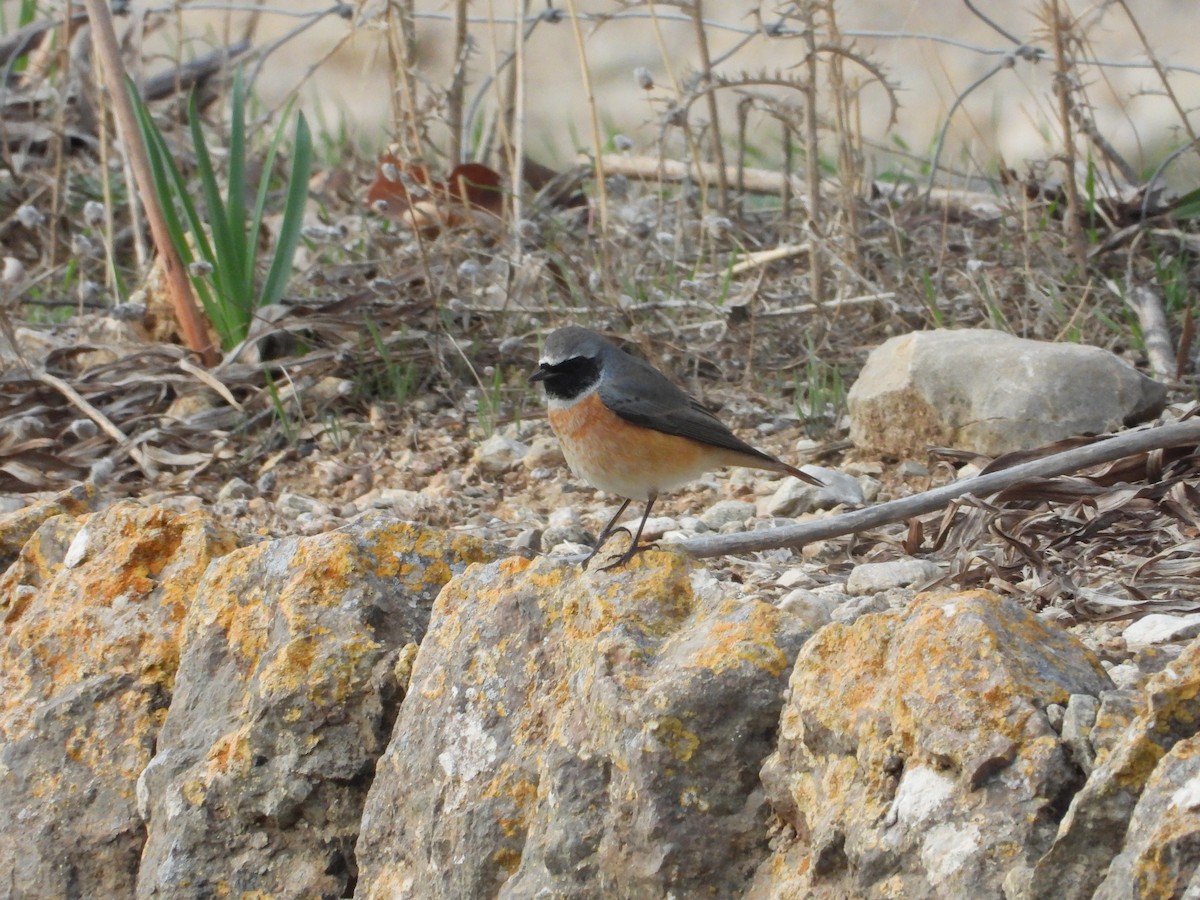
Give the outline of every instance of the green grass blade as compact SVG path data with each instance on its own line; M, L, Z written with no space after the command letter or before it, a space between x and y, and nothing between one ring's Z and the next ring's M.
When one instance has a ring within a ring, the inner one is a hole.
M286 202L272 262L260 296L260 305L267 305L278 302L282 295L288 279L302 230L304 212L308 197L308 186L312 156L312 136L305 117L301 112L297 120Z
M251 220L251 228L254 233L258 233L261 227L270 186L270 178L286 126L295 102L294 97L285 107L281 114L279 123L273 135L265 157L256 196L256 200Z
M245 117L246 95L243 79L243 69L239 66L235 72L231 100L231 125L228 164L228 178L225 213L228 230L240 252L237 262L239 269L239 280L250 288L255 282L254 264L257 229L247 232L246 207L246 133ZM252 289L246 292L248 297L253 296Z
M202 259L213 264L212 249L205 237L194 205L191 201L186 184L162 136L131 80L127 83L139 129L151 169L151 177L171 242L184 265L190 267L195 260L195 254L176 206L177 201L183 209ZM224 343L227 338L227 324L222 305L215 299L205 279L190 276L190 271L189 276L208 318Z
M197 160L197 168L207 213L207 220L215 253L213 281L221 300L227 307L224 318L235 325L236 339L240 340L249 321L248 307L251 302L253 283L247 286L243 276L244 267L240 262L244 250L240 236L230 232L216 171L204 137L194 94L188 108L193 147Z

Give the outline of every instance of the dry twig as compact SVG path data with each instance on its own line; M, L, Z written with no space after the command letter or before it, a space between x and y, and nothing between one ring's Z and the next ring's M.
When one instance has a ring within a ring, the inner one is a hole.
M694 557L701 558L793 547L898 522L942 508L955 499L966 495L987 496L1031 479L1060 475L1143 452L1200 443L1200 419L1191 419L1114 436L1092 444L988 474L950 484L919 494L825 519L751 533L703 536L683 541L678 545Z

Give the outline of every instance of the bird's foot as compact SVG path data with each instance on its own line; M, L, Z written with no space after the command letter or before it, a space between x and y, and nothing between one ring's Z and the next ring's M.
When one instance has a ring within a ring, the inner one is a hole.
M600 571L606 571L623 566L627 563L637 554L656 547L655 541L641 544L631 544L629 548L612 562L600 567Z
M593 559L613 535L623 532L627 534L631 534L630 530L624 526L602 532L597 540L596 544L591 552L582 562L582 568L586 570Z

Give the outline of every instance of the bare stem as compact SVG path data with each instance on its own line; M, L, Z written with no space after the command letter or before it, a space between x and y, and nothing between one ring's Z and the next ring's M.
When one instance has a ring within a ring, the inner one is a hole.
M139 194L146 212L156 248L162 260L175 314L186 346L198 354L205 365L214 365L219 359L219 355L195 303L190 282L181 260L171 240L168 227L156 194L148 158L141 140L132 104L127 91L126 76L109 7L103 0L84 0L92 24L95 45L116 119L118 130L132 167Z

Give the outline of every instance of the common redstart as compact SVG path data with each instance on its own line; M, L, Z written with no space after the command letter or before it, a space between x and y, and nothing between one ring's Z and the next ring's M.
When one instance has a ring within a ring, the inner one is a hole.
M597 333L575 325L556 330L547 337L537 371L530 376L530 382L543 382L548 402L548 419L561 443L565 459L574 474L600 489L626 499L598 537L595 548L582 563L585 569L613 532L614 524L633 500L646 501L645 511L629 549L605 569L625 564L640 550L639 540L658 493L675 488L710 470L724 466L739 466L785 473L817 486L822 481L740 440L702 404L675 385L655 367L627 353Z

